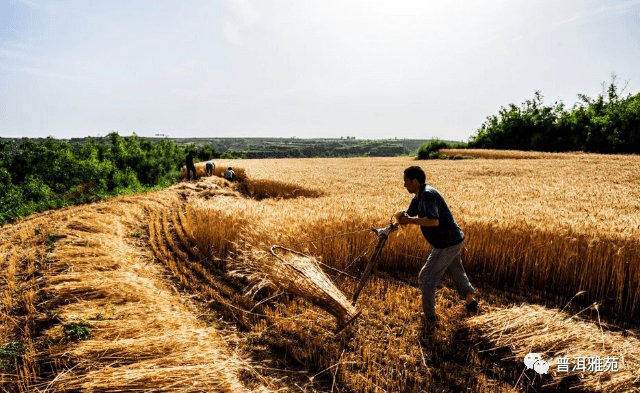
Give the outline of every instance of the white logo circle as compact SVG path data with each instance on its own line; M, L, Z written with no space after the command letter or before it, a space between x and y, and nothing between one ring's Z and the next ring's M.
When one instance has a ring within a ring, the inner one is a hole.
M549 369L549 365L546 361L542 360L540 360L536 362L534 366L535 371L540 374L545 374L547 373Z
M524 362L527 367L527 369L532 369L537 361L541 360L541 356L539 354L535 353L530 353L525 356L524 361Z

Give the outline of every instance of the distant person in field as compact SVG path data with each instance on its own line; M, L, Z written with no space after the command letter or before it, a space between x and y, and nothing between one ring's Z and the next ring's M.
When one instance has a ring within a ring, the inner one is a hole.
M234 180L236 176L233 170L232 171L232 167L229 167L225 172L224 176L226 180L232 181Z
M213 176L215 169L215 165L213 161L211 160L210 160L206 162L206 176Z
M193 177L195 181L197 178L196 174L196 170L193 159L194 159L194 155L192 151L190 151L188 155L186 157L187 179L188 180L190 180L190 172L193 171Z
M422 168L418 166L411 166L404 170L404 186L408 192L416 195L406 211L398 211L394 215L400 225L419 225L425 239L434 247L419 275L420 288L422 292L422 304L427 325L435 325L436 321L435 304L435 294L437 285L446 271L453 280L461 293L466 296L466 309L471 312L477 312L478 302L473 298L476 292L465 273L460 256L465 237L463 232L456 222L447 204L439 192L434 188L426 184L426 177Z

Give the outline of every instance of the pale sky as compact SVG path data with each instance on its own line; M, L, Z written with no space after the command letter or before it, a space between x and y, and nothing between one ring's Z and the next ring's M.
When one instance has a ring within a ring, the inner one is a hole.
M612 71L619 77L620 85L629 80L625 94L640 92L640 0L457 0L384 1L380 0L224 0L194 1L0 0L0 137L45 137L66 138L105 135L113 130L122 135L193 137L296 137L300 138L354 136L360 139L395 138L467 140L488 117L510 103L519 104L541 91L548 105L560 99L571 108L579 92L594 97L602 92L601 82L609 83Z

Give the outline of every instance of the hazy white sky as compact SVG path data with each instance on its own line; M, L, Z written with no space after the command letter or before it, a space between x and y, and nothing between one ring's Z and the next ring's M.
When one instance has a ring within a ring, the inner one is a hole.
M466 141L489 116L510 103L519 104L540 90L549 104L562 99L570 108L579 92L595 97L614 71L622 82L629 80L626 93L640 92L640 0L457 0L416 0L412 1L370 0L226 0L194 1L0 0L0 136L51 136L63 138L105 135L113 129L123 135L152 136L159 133L175 137L248 136L394 138L440 138Z

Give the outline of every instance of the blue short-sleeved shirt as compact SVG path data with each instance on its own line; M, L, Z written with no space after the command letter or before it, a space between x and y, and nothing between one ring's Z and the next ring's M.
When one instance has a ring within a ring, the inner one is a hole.
M448 206L438 191L432 187L425 184L419 192L418 196L415 196L406 212L409 217L417 216L421 218L439 219L439 225L434 227L420 226L421 230L426 240L435 248L446 248L458 244L464 240L464 233L457 224Z

